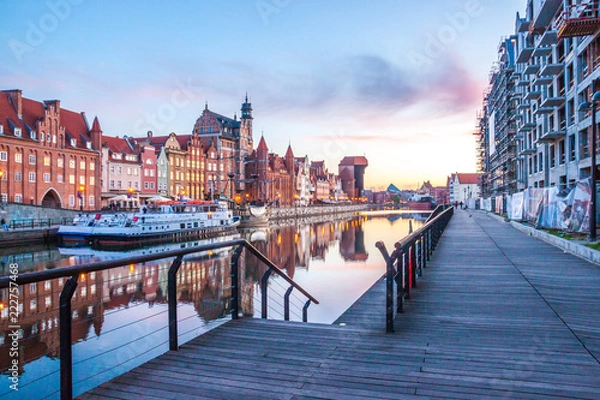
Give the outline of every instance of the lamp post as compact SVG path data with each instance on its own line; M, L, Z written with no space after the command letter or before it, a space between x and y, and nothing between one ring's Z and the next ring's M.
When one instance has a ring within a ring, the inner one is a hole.
M80 184L78 192L78 196L80 204L80 211L83 211L84 200L83 195L85 190L85 186L81 185Z
M589 241L596 241L596 139L597 135L596 118L596 108L597 104L600 100L600 92L595 92L591 102L584 102L580 104L579 109L581 111L586 111L591 110L592 135L591 154L591 186L590 209L589 224L590 228Z
M3 201L2 190L2 181L4 177L5 172L4 170L0 170L0 203L4 202ZM7 196L8 198L8 195Z
M235 176L236 175L232 172L231 172L227 174L230 182L229 197L232 201L233 199L233 180Z

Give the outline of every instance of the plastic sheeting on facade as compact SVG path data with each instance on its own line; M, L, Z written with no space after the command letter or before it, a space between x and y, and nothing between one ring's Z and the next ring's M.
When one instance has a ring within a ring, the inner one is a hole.
M591 196L590 183L588 179L577 182L573 189L560 191L557 187L543 188L530 188L506 198L506 208L508 219L520 221L527 221L540 228L558 229L573 232L587 232L589 228L589 205ZM503 198L501 197L491 198L481 200L481 207L489 212L493 209L498 213L503 213Z

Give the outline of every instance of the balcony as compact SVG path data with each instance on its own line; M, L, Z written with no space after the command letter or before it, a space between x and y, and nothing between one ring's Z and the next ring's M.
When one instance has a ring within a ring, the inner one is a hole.
M524 99L527 100L533 100L537 99L541 97L541 91L539 90L532 90L528 92Z
M519 111L520 111L528 109L531 106L529 102L524 102L520 104L516 107L518 112Z
M548 97L542 100L540 107L543 107L554 108L565 104L565 97L563 96L559 96L561 97Z
M518 81L516 85L519 86L528 86L530 82L529 81L528 79L522 78L520 78L522 79Z
M530 131L536 127L536 124L531 122L527 122L522 125L522 126L518 128L518 132L525 132Z
M567 11L563 12L557 20L554 26L556 26L558 38L586 36L594 34L600 27L600 16L598 10L598 0L585 0L580 4L571 5Z
M531 22L525 18L517 18L516 25L516 31L519 32L528 32Z
M548 84L552 83L553 79L553 77L549 76L538 76L534 79L533 84L536 86L548 85Z
M550 46L557 43L558 39L558 34L556 30L546 30L542 36L538 44L538 46L543 46L547 47L551 49L549 46Z
M552 48L549 46L540 46L535 48L532 54L533 58L534 57L548 56L552 51Z
M537 142L540 143L546 143L553 142L559 139L564 138L566 134L566 130L553 130L551 131L543 132Z
M526 63L530 58L533 52L534 48L532 45L528 44L521 51L518 55L517 59L516 60L517 63Z
M550 63L552 64L547 64L542 67L539 74L541 76L555 76L564 71L564 63Z
M540 65L538 64L528 64L524 70L524 74L527 74L532 75L537 73L540 69Z
M563 3L563 0L546 0L542 2L539 11L532 22L529 29L530 32L536 32L540 33L544 31L549 24L556 13Z
M541 106L534 111L534 115L538 116L536 115L548 114L552 113L555 109L554 107L547 107Z
M526 148L528 149L524 149L519 152L519 156L524 157L522 156L527 156L535 154L536 150L532 148Z

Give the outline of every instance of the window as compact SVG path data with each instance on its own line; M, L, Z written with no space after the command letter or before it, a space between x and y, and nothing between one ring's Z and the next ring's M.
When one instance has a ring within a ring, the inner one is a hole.
M6 161L8 160L7 153L6 151L1 151L0 154L0 161Z
M29 182L33 183L34 182L36 181L36 173L34 172L29 172Z
M563 165L565 162L565 142L564 140L560 140L558 144L558 153L559 165Z
M33 130L31 130L30 133L30 138L34 140L37 140L37 132Z
M3 124L0 124L0 134L4 134L4 128Z
M31 299L30 302L30 311L36 311L37 309L37 300L35 299Z
M110 188L114 188L115 186L115 182L114 180L110 180Z
M149 189L149 182L145 181L147 182L144 182L144 189L147 190Z
M77 145L76 139L72 138L70 140L70 144L72 147L76 147Z
M50 166L51 164L51 160L50 156L44 156L44 166Z
M154 182L150 182L150 188L152 191L155 187Z
M15 194L15 202L20 203L24 202L23 201L23 195L21 194Z
M43 142L44 142L45 138L45 134L46 133L42 132L40 134L40 141Z
M553 144L552 143L549 147L550 165L551 169L552 168L556 167L556 162L555 145Z
M127 175L132 175L132 169L133 168L129 167L127 169Z
M576 156L576 139L574 134L570 134L572 135L569 135L569 161L574 161Z
M21 182L22 180L22 173L18 171L16 173L15 171L15 176L14 178L16 182Z
M37 291L37 284L35 283L30 283L29 285L29 289L30 293L36 293Z
M59 157L57 160L57 167L60 168L64 168L64 159L63 157Z
M154 177L155 175L154 170L150 170L150 177Z
M84 161L80 161L80 170L85 170L86 168L86 162Z
M21 128L15 127L14 130L14 136L18 137L22 137L22 132Z
M92 186L96 185L95 184L95 178L94 176L90 176L89 183Z
M50 291L52 286L52 282L50 280L46 280L44 283L44 290L46 291Z
M89 164L89 169L90 171L94 171L95 169L95 164L92 160Z
M69 200L68 198L69 205L70 207L74 207L75 205L75 196L73 195L69 195Z
M50 177L51 179L50 173L44 173L43 176L43 180L45 183L49 183L50 181Z
M80 176L79 179L79 185L85 185L85 176Z
M75 161L74 159L70 159L69 162L69 168L74 169L75 169Z
M94 196L90 195L89 198L89 205L90 207L94 207L95 205L95 200Z
M59 183L63 183L63 176L64 175L60 174L58 175L57 176L57 182Z
M45 299L45 307L48 308L52 306L52 297L50 296L46 296Z
M15 156L15 163L17 163L21 164L22 162L22 154L20 153L16 153Z
M69 184L75 184L75 176L74 174L70 174L69 177Z
M117 174L122 175L122 167L118 167L117 170Z
M29 164L31 165L35 165L36 163L36 156L34 155L29 155Z
M586 158L590 156L589 150L588 139L588 133L587 129L579 132L579 158L580 160Z

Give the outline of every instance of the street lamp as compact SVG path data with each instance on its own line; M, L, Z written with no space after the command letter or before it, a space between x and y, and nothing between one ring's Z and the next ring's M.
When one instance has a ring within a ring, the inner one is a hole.
M80 184L79 189L77 195L79 199L80 205L80 211L83 211L83 207L84 201L83 194L85 190L85 186L81 185Z
M589 223L590 227L590 236L589 234L590 241L596 241L596 139L597 135L596 118L596 107L599 100L600 102L600 92L595 92L591 102L584 102L580 104L579 109L581 111L587 111L591 109L592 113L591 115L592 131L591 158L591 186L590 209Z
M2 182L5 172L4 170L0 170L0 203L3 202L2 189Z
M228 175L230 182L230 195L229 197L232 201L233 199L233 180L235 176L236 175L232 172L231 171Z

